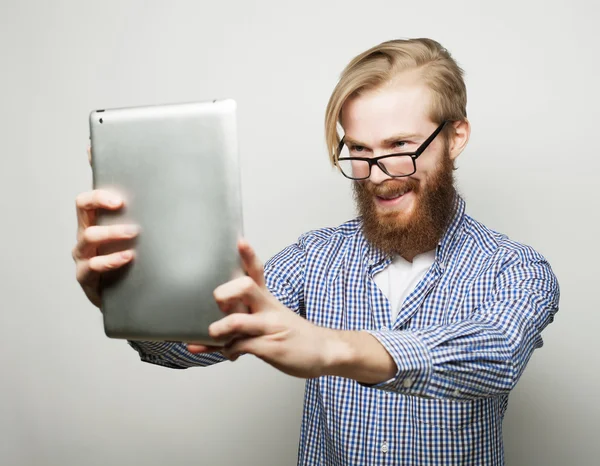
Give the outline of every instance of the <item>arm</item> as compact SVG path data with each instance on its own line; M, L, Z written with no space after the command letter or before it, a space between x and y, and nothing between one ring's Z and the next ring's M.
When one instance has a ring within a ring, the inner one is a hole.
M303 291L304 269L304 248L298 243L289 246L270 259L265 266L265 279L266 285L270 292L289 308L298 313L304 313ZM196 366L205 367L228 359L219 352L198 353L194 351L190 351L185 343L129 341L130 346L137 351L142 361L171 368L183 369Z
M482 304L468 320L409 331L342 332L334 337L328 372L357 380L366 385L383 380L369 387L416 396L443 398L468 399L493 396L511 391L519 379L534 350L542 346L541 332L551 322L558 309L559 289L557 281L548 264L543 259L532 262L512 263L499 275L495 295Z
M237 337L233 343L224 348L224 354L233 361L242 353L252 353L286 374L304 378L334 375L353 379L373 388L416 396L459 399L487 397L509 392L518 381L534 349L542 345L541 332L552 320L558 308L559 290L557 281L546 261L539 257L532 260L507 262L497 278L495 293L476 310L468 319L454 323L407 331L341 331L320 327L297 315L266 289L257 264L252 275L225 284L215 291L216 301L225 303L240 300L250 307L250 314L232 314L211 325L211 336L218 338ZM244 261L259 263L252 250L248 249Z

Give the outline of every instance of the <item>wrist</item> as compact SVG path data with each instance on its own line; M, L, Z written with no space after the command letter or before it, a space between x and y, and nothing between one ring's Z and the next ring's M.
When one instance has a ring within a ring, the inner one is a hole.
M355 365L355 345L352 344L352 334L357 332L337 330L324 328L324 340L325 344L323 354L323 375L327 375L347 377L348 370Z
M329 375L349 378L367 384L377 384L389 379L397 373L397 366L390 354L380 342L372 335L364 331L351 331L323 329L325 342L322 359L322 375Z

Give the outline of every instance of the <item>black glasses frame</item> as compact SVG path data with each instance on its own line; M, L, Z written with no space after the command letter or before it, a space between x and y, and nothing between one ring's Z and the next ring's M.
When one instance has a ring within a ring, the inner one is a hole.
M441 132L448 120L446 120L441 123L431 135L413 152L388 154L377 157L370 158L364 157L339 157L344 145L345 136L342 138L338 146L336 157L336 163L342 174L347 178L354 180L361 180L368 179L371 174L371 169L373 165L377 165L386 175L395 178L410 176L416 172L416 160L427 148L437 136ZM393 175L389 173L383 164L378 162L384 159L399 156L407 156L411 158L413 166L413 171L410 173L402 175ZM351 161L366 161L369 165L369 171L367 176L358 178L346 175L337 162L346 160Z

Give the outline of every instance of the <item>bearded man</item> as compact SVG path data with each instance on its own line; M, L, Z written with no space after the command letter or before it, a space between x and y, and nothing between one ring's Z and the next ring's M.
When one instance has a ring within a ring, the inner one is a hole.
M535 349L542 346L541 334L558 309L559 291L557 280L545 258L532 249L486 227L465 213L465 203L453 186L454 163L469 141L470 126L466 113L466 92L462 71L445 47L430 39L390 40L360 54L348 64L330 98L325 117L325 132L331 162L353 185L359 216L337 227L308 232L263 265L244 240L238 246L247 276L222 284L213 294L226 315L209 328L212 337L229 343L223 348L173 343L129 342L146 362L176 368L204 366L250 353L289 375L307 379L298 460L300 465L504 465L502 422L509 396ZM134 257L133 250L100 257L94 254L99 243L131 236L126 227L85 234L93 224L93 210L122 208L122 201L112 193L94 191L78 196L80 240L74 251L79 281L92 302L99 303L97 285L100 274L128 263ZM249 307L249 314L226 313L239 300Z

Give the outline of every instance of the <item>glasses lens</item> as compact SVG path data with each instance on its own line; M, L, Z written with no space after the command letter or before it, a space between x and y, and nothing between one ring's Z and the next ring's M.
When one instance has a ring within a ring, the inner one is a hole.
M361 152L363 151L349 150L348 145L344 145L339 155L338 164L342 172L346 177L354 179L364 179L369 177L369 163L364 160L344 160L350 157L364 157L368 155ZM412 157L408 155L392 155L394 156L384 157L378 161L379 166L390 176L407 176L415 173L415 165Z
M339 166L344 175L350 178L355 179L359 179L368 178L369 174L369 166L368 162L363 161L359 161L339 160L338 163Z
M389 157L379 160L379 165L383 166L390 176L405 176L414 173L414 165L413 160L411 156L403 155L397 155Z
M338 164L342 172L346 177L354 179L361 179L368 178L369 174L369 163L365 161L355 160L343 160L346 158L351 156L348 146L344 145L339 155ZM351 154L355 157L360 156L360 154Z

